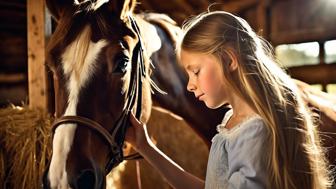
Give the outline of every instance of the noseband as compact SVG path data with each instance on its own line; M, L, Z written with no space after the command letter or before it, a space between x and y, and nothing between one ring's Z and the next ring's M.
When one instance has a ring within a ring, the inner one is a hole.
M101 125L95 121L88 118L83 117L79 116L63 116L59 118L53 123L52 128L52 132L54 136L55 131L61 124L72 123L88 128L93 131L101 135L108 145L111 152L111 157L105 169L106 173L110 172L112 168L116 166L124 160L130 160L142 158L138 153L133 154L128 156L124 156L122 148L127 128L129 125L129 115L135 105L135 101L137 100L136 112L135 116L139 119L141 114L142 98L142 81L146 76L143 53L143 47L141 38L138 26L134 18L129 16L132 28L136 33L138 38L138 42L135 47L133 51L132 59L132 63L136 63L136 67L132 66L132 70L130 86L127 94L126 105L124 109L115 126L111 132ZM119 130L120 130L121 139L119 143L116 140L116 136Z

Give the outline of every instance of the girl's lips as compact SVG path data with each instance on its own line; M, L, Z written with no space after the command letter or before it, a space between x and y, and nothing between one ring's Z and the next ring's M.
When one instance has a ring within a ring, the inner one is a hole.
M201 101L201 98L205 95L203 94L199 95L196 97L196 98Z

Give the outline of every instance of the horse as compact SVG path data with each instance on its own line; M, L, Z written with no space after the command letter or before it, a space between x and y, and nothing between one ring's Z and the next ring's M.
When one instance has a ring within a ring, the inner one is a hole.
M53 76L53 83L55 95L55 116L56 120L53 124L52 156L43 178L43 188L71 188L75 189L90 188L100 189L106 186L105 177L111 169L124 160L138 157L134 155L124 157L123 150L125 134L128 124L128 117L131 111L145 124L148 119L153 105L162 107L185 119L192 127L209 145L212 137L216 131L214 126L220 122L228 108L209 110L190 93L185 90L187 78L182 68L178 64L174 50L174 43L180 30L167 16L153 14L133 14L136 0L85 0L81 1L53 0L46 0L46 4L57 24L56 28L50 39L47 49L47 65Z

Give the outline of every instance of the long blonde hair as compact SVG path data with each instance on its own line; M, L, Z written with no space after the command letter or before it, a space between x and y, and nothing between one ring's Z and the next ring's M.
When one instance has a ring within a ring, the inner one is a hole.
M268 166L269 178L269 188L282 189L294 189L298 188L311 189L322 189L330 187L331 183L330 175L328 167L312 115L301 99L297 87L291 79L275 62L271 48L262 38L258 37L245 20L232 14L222 11L217 11L200 14L186 22L183 28L183 34L177 47L177 53L180 54L181 49L192 52L211 54L217 57L222 64L224 75L234 92L242 97L263 119L266 124L270 134ZM238 69L234 72L229 72L229 65L228 50L235 54L238 60Z

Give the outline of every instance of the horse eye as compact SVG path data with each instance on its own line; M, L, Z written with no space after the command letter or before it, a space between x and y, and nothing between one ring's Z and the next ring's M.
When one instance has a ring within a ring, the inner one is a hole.
M116 56L114 63L115 61L115 68L113 72L114 73L125 73L127 68L128 62L130 62L129 59L129 57L123 54L123 55Z

